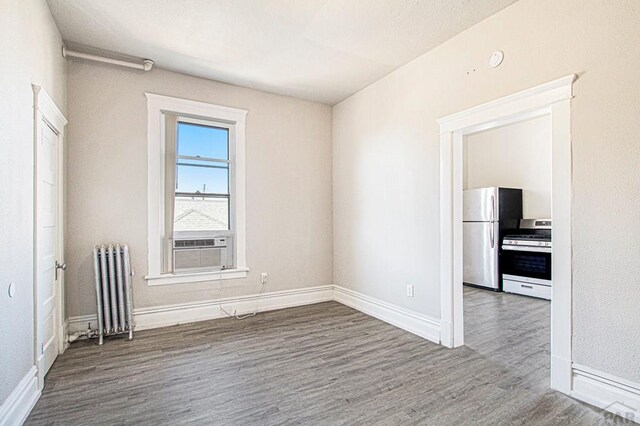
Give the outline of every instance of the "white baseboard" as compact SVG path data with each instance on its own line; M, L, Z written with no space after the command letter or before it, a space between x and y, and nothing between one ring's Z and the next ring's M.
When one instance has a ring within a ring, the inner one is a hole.
M573 387L570 395L575 398L640 424L640 385L574 363L573 366Z
M79 332L85 331L89 328L89 324L91 329L97 329L97 318L95 314L91 314L87 315L83 315L79 316L69 317L68 322L67 331L68 335L70 335Z
M267 293L260 295L253 295L211 300L195 303L179 304L142 308L134 308L135 331L195 322L227 317L227 314L220 309L221 304L227 312L235 312L240 315L255 311L262 312L323 302L333 301L333 285L321 286ZM73 317L69 318L69 333L73 333L87 330L88 324L93 329L97 328L96 314Z
M39 398L41 393L37 385L37 370L34 365L18 384L0 407L0 426L7 426L22 425L27 418L33 407Z
M333 300L333 285L315 287L267 293L260 295L254 295L212 300L196 303L160 306L155 307L134 309L135 330L141 330L227 317L219 306L223 306L226 311L231 313L235 312L240 315L256 311L261 312L324 302Z
M438 320L405 309L339 286L328 285L322 286L267 293L260 296L254 295L212 300L195 303L169 305L134 309L135 330L142 330L194 322L227 317L227 314L220 309L220 304L229 312L235 311L240 315L257 310L261 312L323 302L334 300L436 343L440 343L440 326ZM68 331L72 333L86 330L89 324L93 330L97 328L96 315L84 315L69 318Z
M58 336L60 338L60 342L59 355L63 354L66 349L68 349L69 345L68 339L69 331L69 319L65 319L61 328L61 332L62 334Z
M440 327L439 320L414 312L346 288L338 286L334 286L334 300L348 306L402 329L439 344L440 342Z
M329 301L333 300L351 307L400 328L436 343L440 343L440 325L438 320L388 303L339 286L327 285L321 286L267 293L260 296L254 295L212 300L194 303L169 305L134 309L135 330L142 330L220 318L228 316L220 308L221 304L229 312L236 311L239 315L249 313L257 309L261 312ZM87 330L88 323L94 329L98 328L95 314L69 318L68 331L73 333Z

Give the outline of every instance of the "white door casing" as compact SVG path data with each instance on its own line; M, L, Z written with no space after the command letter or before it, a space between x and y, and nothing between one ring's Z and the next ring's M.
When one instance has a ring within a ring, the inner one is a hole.
M62 268L57 268L57 264L63 264L63 181L62 177L63 165L63 131L67 121L44 90L34 84L34 157L35 161L34 176L34 314L35 364L38 370L38 385L41 389L44 384L44 377L58 355L65 350L65 342L63 332L63 309L62 305L63 289L63 277Z
M570 111L573 83L577 76L573 74L550 82L440 119L440 199L441 240L440 244L441 282L441 343L448 347L457 347L464 344L462 283L463 267L462 220L463 140L466 135L546 115L551 116L552 130L552 205L553 233L551 331L551 387L567 394L572 391L572 353L571 290L572 286L571 173L572 169L571 156Z

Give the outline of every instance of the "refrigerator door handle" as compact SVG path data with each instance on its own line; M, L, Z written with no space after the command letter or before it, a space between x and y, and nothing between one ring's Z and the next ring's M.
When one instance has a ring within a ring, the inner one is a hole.
M494 236L495 232L494 226L495 228L495 222L492 221L491 223L490 232L490 242L491 248L494 248L495 244L495 240Z
M495 198L492 194L491 199L491 223L490 234L491 232L490 238L490 242L491 248L494 248L495 244Z
M491 214L490 221L493 222L495 221L495 198L492 194L491 199Z

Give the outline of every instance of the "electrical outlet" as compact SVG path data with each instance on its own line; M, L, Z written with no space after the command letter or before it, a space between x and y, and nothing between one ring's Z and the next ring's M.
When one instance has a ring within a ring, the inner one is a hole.
M266 284L268 280L268 274L266 272L262 272L264 273L261 273L261 284Z
M407 298L408 297L414 297L414 285L410 284L409 283L406 287Z

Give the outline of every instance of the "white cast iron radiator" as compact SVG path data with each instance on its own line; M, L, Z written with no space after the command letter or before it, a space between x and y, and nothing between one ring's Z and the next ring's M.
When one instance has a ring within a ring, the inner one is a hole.
M99 344L103 345L103 336L125 333L129 333L129 340L133 339L133 325L131 280L132 272L128 246L118 244L107 246L103 245L93 247L97 308Z

